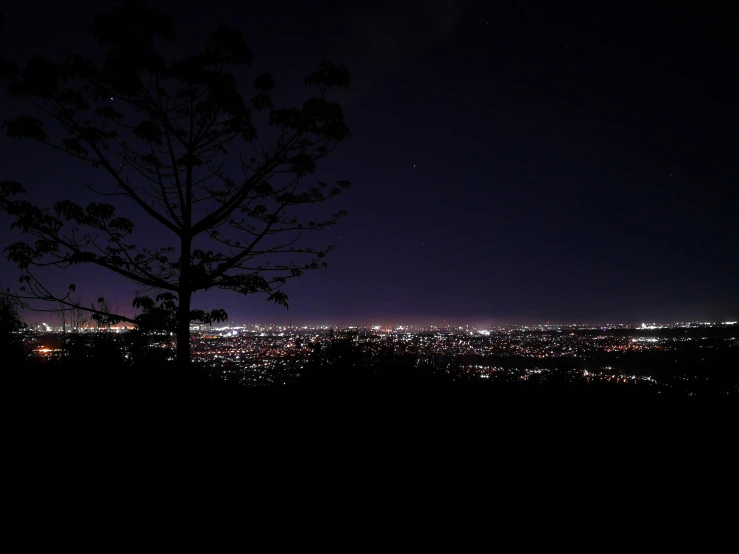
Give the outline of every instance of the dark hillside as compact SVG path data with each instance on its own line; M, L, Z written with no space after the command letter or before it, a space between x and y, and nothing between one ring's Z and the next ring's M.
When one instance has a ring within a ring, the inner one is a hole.
M280 499L324 494L329 483L369 487L385 473L405 479L431 472L437 480L445 473L443 467L471 457L477 475L499 474L499 494L508 487L527 487L531 476L557 471L557 480L578 478L579 472L648 471L670 472L694 455L713 463L727 457L736 436L735 399L684 397L633 387L584 385L564 382L544 384L454 381L437 373L398 368L396 374L379 372L329 381L316 378L281 387L254 389L210 378L199 368L185 374L170 366L131 368L113 363L107 367L88 362L75 365L49 363L6 374L5 392L13 406L10 430L15 475L25 488L22 503L32 505L40 494L46 501L49 529L55 545L72 539L82 552L123 552L112 548L118 539L150 544L149 534L163 535L171 525L187 527L182 552L212 552L214 537L203 529L221 526L228 495L237 495L246 509L255 510L253 522L276 525L273 515L285 509ZM175 551L170 543L163 551Z

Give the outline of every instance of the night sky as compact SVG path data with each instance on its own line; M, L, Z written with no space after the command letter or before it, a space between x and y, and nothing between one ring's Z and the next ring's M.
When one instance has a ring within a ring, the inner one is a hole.
M529 322L624 322L694 320L723 321L739 317L739 198L737 183L739 120L736 52L739 48L734 15L703 7L682 13L599 3L532 8L530 3L426 0L363 2L227 2L216 0L203 3L150 2L176 18L181 53L191 53L222 19L243 31L256 60L244 83L265 70L275 74L278 99L305 99L301 78L322 59L349 66L353 87L340 96L353 137L320 166L315 180L351 179L354 187L335 204L348 210L348 217L322 237L338 243L327 268L287 284L291 309L221 291L195 295L194 308L225 308L237 323L415 324ZM0 38L0 55L24 62L35 52L51 57L77 52L96 52L87 1L16 3L5 11L6 26ZM34 142L13 142L0 137L0 180L18 180L41 202L69 197L93 201L82 180L101 182L105 175ZM72 280L89 300L104 294L131 316L132 286L90 268L76 274L56 274L62 291ZM0 108L0 120L29 110L4 94ZM18 271L6 260L0 261L0 284L15 286ZM2 247L16 238L7 231L7 218L2 220ZM28 322L54 319L31 313ZM98 12L114 3L99 1Z

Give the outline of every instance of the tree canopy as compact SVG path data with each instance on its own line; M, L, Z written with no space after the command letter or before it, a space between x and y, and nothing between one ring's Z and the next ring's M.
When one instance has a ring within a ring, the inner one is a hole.
M46 209L27 200L25 187L17 181L0 181L0 210L12 216L12 226L29 238L6 247L6 255L21 271L21 290L15 296L26 303L39 299L86 310L95 316L177 331L178 359L189 360L189 326L191 321L214 322L228 317L224 309L192 310L191 297L197 291L219 288L242 294L264 294L268 300L287 307L289 299L281 287L289 280L325 266L325 257L334 245L315 245L308 236L331 226L346 214L342 209L316 218L316 207L337 196L351 185L346 179L331 184L313 179L319 162L350 136L340 104L330 98L332 90L350 86L348 69L325 61L303 80L310 96L298 107L277 107L271 95L276 86L270 73L253 76L251 93L243 95L237 83L254 58L239 31L224 23L217 27L200 53L170 61L157 52L160 41L175 41L175 25L167 15L132 0L95 19L91 29L105 53L102 64L77 54L57 62L36 57L22 69L7 61L0 62L0 76L7 81L10 95L29 101L34 113L4 121L2 127L10 138L37 141L89 164L107 177L107 186L84 184L102 199L83 205L62 198ZM37 268L52 266L64 268L81 264L92 264L131 280L139 289L133 304L143 312L134 318L108 313L71 299L76 285L57 292L39 278ZM137 218L121 212L131 208L160 227L163 246L134 245ZM238 171L226 167L229 159Z

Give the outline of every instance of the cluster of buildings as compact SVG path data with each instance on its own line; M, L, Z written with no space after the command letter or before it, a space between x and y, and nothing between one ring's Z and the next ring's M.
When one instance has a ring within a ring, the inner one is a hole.
M359 353L364 364L383 363L388 355L401 356L418 364L435 364L461 376L485 379L498 378L544 381L556 375L561 377L563 367L572 380L621 384L658 384L646 365L643 371L633 371L633 364L618 366L619 359L647 359L640 354L672 353L679 358L686 347L708 353L716 350L739 349L739 326L731 322L708 327L704 325L648 327L619 325L609 327L569 326L510 327L490 329L471 328L353 327L338 329L327 327L284 327L280 326L228 327L210 329L207 333L194 332L192 346L193 359L220 371L224 378L237 378L247 383L285 382L301 374L310 362L340 344L351 344L354 354ZM323 363L340 365L341 349Z
M575 380L653 384L657 381L647 371L633 372L633 365L620 367L618 361L639 354L674 352L677 359L686 348L706 353L704 358L729 349L739 349L739 325L735 322L660 325L651 324L598 326L576 325L508 326L495 328L386 326L334 328L327 326L309 327L263 326L193 326L191 347L192 359L226 379L235 379L251 385L287 382L301 375L308 365L332 352L331 346L349 345L353 353L361 357L364 364L382 364L388 355L401 356L418 364L441 364L461 376L484 379L545 380L556 374L561 377L564 367ZM54 337L54 330L33 332L33 351L38 357L51 358L64 356L59 340L46 340L38 337ZM151 339L151 348L171 349L173 357L175 337L166 333ZM320 363L340 365L341 350L335 350L333 357ZM126 329L107 330L110 336L124 338ZM603 365L604 358L616 362Z

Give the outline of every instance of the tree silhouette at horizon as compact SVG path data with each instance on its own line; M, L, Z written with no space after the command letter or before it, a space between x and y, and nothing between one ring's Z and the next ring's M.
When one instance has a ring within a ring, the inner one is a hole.
M0 60L0 77L8 81L9 94L30 101L37 113L9 119L1 125L11 139L32 139L87 163L106 175L111 186L106 191L85 183L95 194L116 198L116 203L92 202L85 207L67 199L56 201L50 211L22 198L26 189L17 181L0 181L0 210L14 218L11 226L31 238L26 242L16 242L5 249L7 256L23 273L15 297L30 309L35 300L54 302L55 308L83 309L107 324L123 321L177 333L177 359L186 365L190 360L189 327L192 321L210 323L228 318L225 309L197 310L192 308L193 293L217 287L243 294L266 294L267 300L288 307L288 296L281 290L287 280L326 266L324 259L334 245L315 246L306 236L330 227L346 214L341 210L319 217L300 208L321 204L341 194L351 184L345 179L332 184L311 181L319 162L350 136L340 105L329 98L332 88L348 88L350 80L347 68L323 61L304 81L314 94L299 107L276 108L270 96L276 85L268 72L255 77L250 98L241 94L232 70L249 67L253 58L239 31L222 23L199 54L168 62L157 51L156 42L175 40L174 23L167 15L131 0L96 18L90 29L107 52L101 65L75 54L57 62L35 57L21 70L10 62ZM36 268L52 266L63 268L90 263L130 280L138 286L134 306L142 311L135 318L117 314L94 305L84 306L72 297L74 283L65 291L54 290L37 275ZM164 245L149 247L133 245L134 219L118 213L134 205L139 215L158 225ZM230 156L238 157L240 174L230 176L224 168ZM63 130L61 135L49 129L51 122ZM273 142L267 145L256 141L266 136ZM166 244L165 232L175 240ZM266 130L257 132L260 120Z

